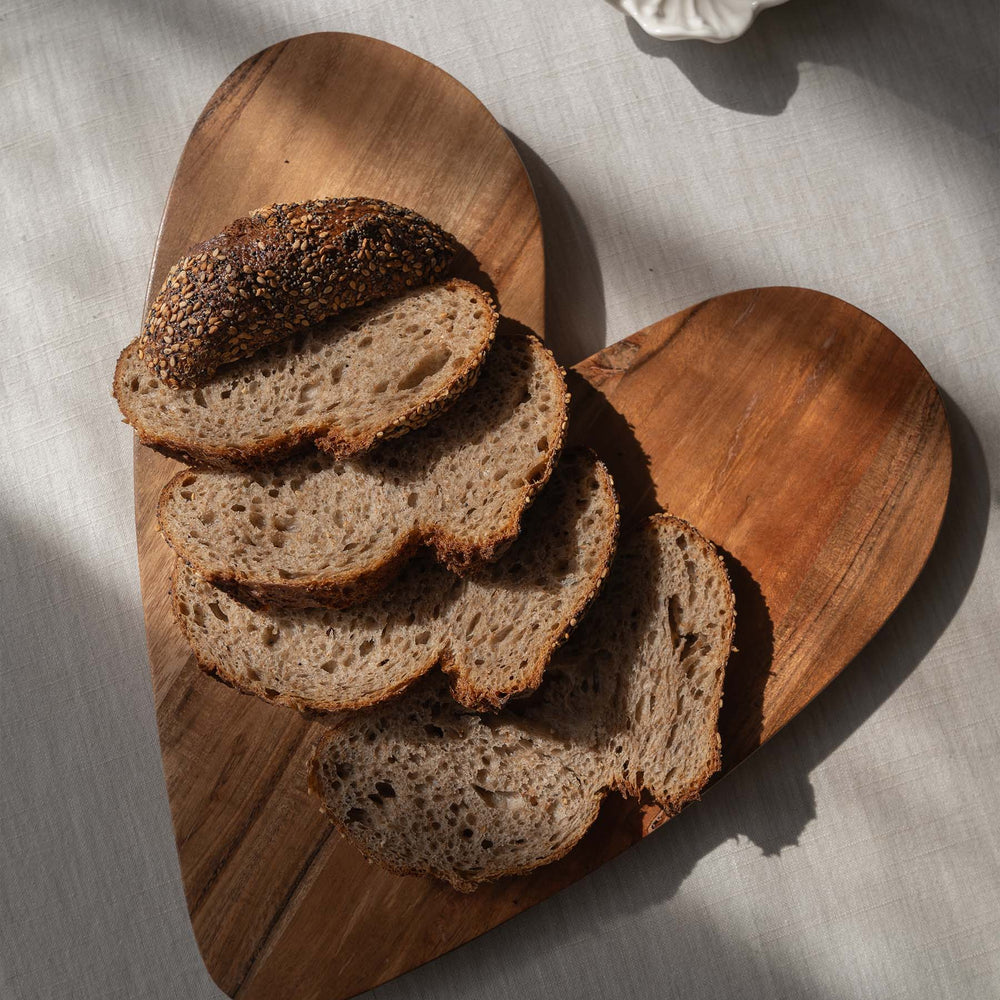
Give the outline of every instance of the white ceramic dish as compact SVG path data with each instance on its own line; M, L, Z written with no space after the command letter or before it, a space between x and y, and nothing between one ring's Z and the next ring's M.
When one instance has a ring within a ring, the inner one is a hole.
M611 0L612 4L633 18L647 34L665 40L699 39L712 42L724 42L737 38L746 31L759 11L783 3L788 0Z

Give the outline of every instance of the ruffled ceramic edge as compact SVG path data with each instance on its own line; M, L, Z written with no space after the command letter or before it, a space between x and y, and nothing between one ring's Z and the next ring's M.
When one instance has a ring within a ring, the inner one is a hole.
M699 39L712 42L728 42L745 33L761 10L781 4L788 0L612 0L613 4L636 21L647 34L663 40Z

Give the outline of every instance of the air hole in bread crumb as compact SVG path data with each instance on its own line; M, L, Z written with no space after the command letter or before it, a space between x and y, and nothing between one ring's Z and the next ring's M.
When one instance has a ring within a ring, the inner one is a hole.
M684 644L679 656L679 662L683 662L691 653L700 648L699 644L701 637L699 633L692 633L682 637ZM691 678L697 663L692 663L688 668L686 672L686 677Z
M375 783L375 787L378 794L385 798L391 798L396 796L395 790L391 783L383 781L379 781Z
M441 727L431 724L426 724L424 728L427 735L439 738L443 738L444 732Z
M410 372L397 383L397 389L404 391L414 389L424 381L438 372L443 368L451 356L451 351L443 347L437 347L426 355L412 368Z
M496 645L504 641L513 629L513 625L506 625L494 632L491 638L492 644Z
M229 620L228 616L222 610L217 602L210 602L208 606L213 615L219 620L227 623Z
M544 474L546 469L546 463L542 462L532 468L525 477L525 484L533 484L540 480Z
M677 648L680 642L680 601L676 595L671 595L668 600L667 611L668 626L671 636L672 645Z
M347 811L346 818L348 823L365 823L367 820L367 816L364 810L359 808L352 808Z

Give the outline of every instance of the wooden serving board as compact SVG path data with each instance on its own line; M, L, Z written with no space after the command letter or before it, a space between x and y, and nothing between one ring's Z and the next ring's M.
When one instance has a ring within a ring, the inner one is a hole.
M595 448L617 476L626 521L662 506L693 521L723 549L737 593L737 652L729 662L722 722L724 774L784 725L849 662L896 606L926 560L945 509L951 462L947 422L933 382L905 345L877 321L838 299L804 289L768 288L723 295L655 324L576 366L570 377L574 400L571 436ZM370 866L333 832L305 791L304 770L316 723L233 692L199 673L170 617L167 589L171 557L155 530L154 501L177 464L137 447L135 473L138 552L163 759L188 905L199 946L211 975L229 995L250 1000L339 1000L376 985L473 938L586 874L659 825L659 814L611 798L585 840L563 860L522 879L508 879L466 897L431 881L397 877ZM506 317L543 334L544 271L540 220L528 178L505 133L470 93L437 68L387 43L350 35L317 33L271 47L240 66L210 99L184 151L168 199L150 279L150 296L183 249L258 205L323 195L367 194L409 205L453 231L470 251L460 270L492 285Z

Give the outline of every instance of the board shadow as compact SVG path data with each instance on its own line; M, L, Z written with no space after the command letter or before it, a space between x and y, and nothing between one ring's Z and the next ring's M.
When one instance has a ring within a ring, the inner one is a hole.
M514 146L528 174L541 214L545 261L545 288L546 342L561 363L568 366L599 351L605 345L606 314L602 275L595 247L586 224L569 191L547 163L522 139L507 129L506 134Z

